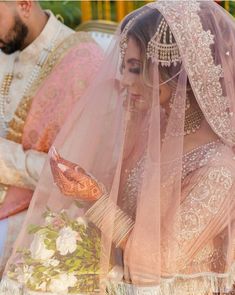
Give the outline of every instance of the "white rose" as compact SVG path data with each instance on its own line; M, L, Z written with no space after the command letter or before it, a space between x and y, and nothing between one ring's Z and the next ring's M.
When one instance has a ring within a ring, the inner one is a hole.
M54 258L50 259L49 259L44 262L43 261L43 265L47 267L52 266L56 267L57 266L59 265L60 261L56 259L52 259Z
M74 287L77 281L76 277L72 274L60 274L56 279L52 279L50 284L49 286L49 290L52 292L60 294L63 294L68 292L68 288L70 287Z
M59 251L61 255L67 255L68 253L72 253L76 250L77 246L77 232L72 230L71 227L65 227L59 231L59 235L57 239L56 240L56 247L58 251Z
M50 216L50 215L46 217L45 220L45 224L48 225L52 224L53 220L54 220L54 216Z
M87 222L86 218L82 217L78 217L76 220L79 225L82 225L86 228L88 226L88 222Z
M38 289L41 291L44 291L45 292L47 288L45 287L47 287L46 282L42 282L41 284L37 284L36 287Z
M33 269L33 267L31 266L29 267L28 265L24 265L22 270L18 269L17 270L18 274L17 279L19 283L26 284L30 279L32 275Z
M53 250L49 250L47 249L45 244L44 243L44 236L41 234L38 233L34 235L34 237L33 241L30 246L31 255L33 259L35 259L46 260L50 258L54 255L54 251Z
M65 278L68 285L68 287L74 287L76 285L77 279L75 275L73 274L65 274L66 278Z

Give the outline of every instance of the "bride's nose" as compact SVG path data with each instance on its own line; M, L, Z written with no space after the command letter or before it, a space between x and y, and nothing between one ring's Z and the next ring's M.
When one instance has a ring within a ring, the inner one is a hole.
M136 80L132 77L134 76L129 73L127 72L129 71L124 70L123 73L122 77L121 82L122 87L130 87L134 85L135 81Z

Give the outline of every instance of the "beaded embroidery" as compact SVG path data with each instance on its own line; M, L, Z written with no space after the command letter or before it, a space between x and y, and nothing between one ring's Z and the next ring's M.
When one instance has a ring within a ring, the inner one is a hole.
M144 167L144 163L145 157L142 157L137 163L135 167L130 170L127 170L126 173L128 173L127 179L122 197L122 201L123 200L125 205L122 209L125 211L130 212L134 215L134 214L136 207L136 201L138 193L138 190L141 184L143 177Z
M201 167L205 166L208 162L214 156L218 153L218 147L221 143L219 140L217 141L211 142L207 144L198 147L187 153L183 156L183 163L182 176L182 180L190 173Z
M204 114L212 128L222 139L232 146L235 142L235 132L231 122L232 113L230 111L230 106L228 98L223 95L222 87L220 81L223 74L222 68L220 64L216 65L214 62L212 52L210 47L214 42L214 37L210 31L204 31L200 18L198 14L200 7L200 3L194 0L190 1L160 1L148 4L148 7L159 10L163 15L170 27L178 44L181 55L184 59L184 64L192 87L196 98ZM202 77L208 77L206 78L202 79Z
M180 213L180 218L181 230L177 232L179 232L181 242L189 240L198 237L212 219L212 216L217 214L221 208L222 204L226 197L228 192L232 186L233 182L232 176L230 170L225 167L216 167L208 170L208 171L201 181L200 181L189 194L184 202L182 203Z
M200 146L187 153L183 156L182 173L182 182L185 178L185 177L197 169L202 167L208 164L208 163L213 157L219 153L218 148L221 144L221 140L216 140L218 141L211 142L207 144ZM124 191L122 197L123 202L124 200L125 207L121 208L125 211L126 209L134 214L136 206L136 200L138 193L139 188L141 184L143 177L145 157L142 157L137 163L135 167L130 170L131 171L127 170L126 173L128 173L127 179Z

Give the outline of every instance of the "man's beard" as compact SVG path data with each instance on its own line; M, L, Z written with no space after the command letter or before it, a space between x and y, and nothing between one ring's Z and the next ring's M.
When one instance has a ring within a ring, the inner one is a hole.
M14 26L10 31L8 35L12 36L10 42L9 40L6 44L4 41L0 40L4 45L2 46L1 50L6 54L10 54L14 53L14 52L22 49L25 39L28 33L28 28L20 18L19 16L15 16L15 22Z

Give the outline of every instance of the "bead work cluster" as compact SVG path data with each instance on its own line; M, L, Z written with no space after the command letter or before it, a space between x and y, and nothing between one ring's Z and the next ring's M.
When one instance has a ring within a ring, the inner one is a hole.
M205 166L218 152L219 147L223 143L219 140L218 140L203 145L198 147L187 153L183 156L183 160L182 179L183 179L190 173L201 167Z
M168 66L175 65L179 62L181 62L181 59L179 49L175 41L173 43L173 35L167 23L163 17L159 25L155 34L149 42L147 48L147 56L148 60L150 58L153 62L157 62L161 64L163 66Z
M199 15L200 9L200 2L192 0L193 1L161 1L161 0L152 4L151 8L156 9L160 11L170 26L184 59L184 66L190 81L191 86L198 103L207 121L210 125L214 132L228 144L232 146L235 142L235 132L232 123L233 114L230 99L224 94L221 83L221 79L224 79L223 74L223 69L221 65L215 63L211 47L214 43L214 36L210 30L206 31L204 30L201 19ZM192 42L192 35L197 42Z
M8 97L9 92L11 83L12 83L13 77L14 76L13 73L9 73L5 75L3 79L2 86L0 92L1 90L1 95L5 97ZM8 104L9 103L9 99L7 99Z

